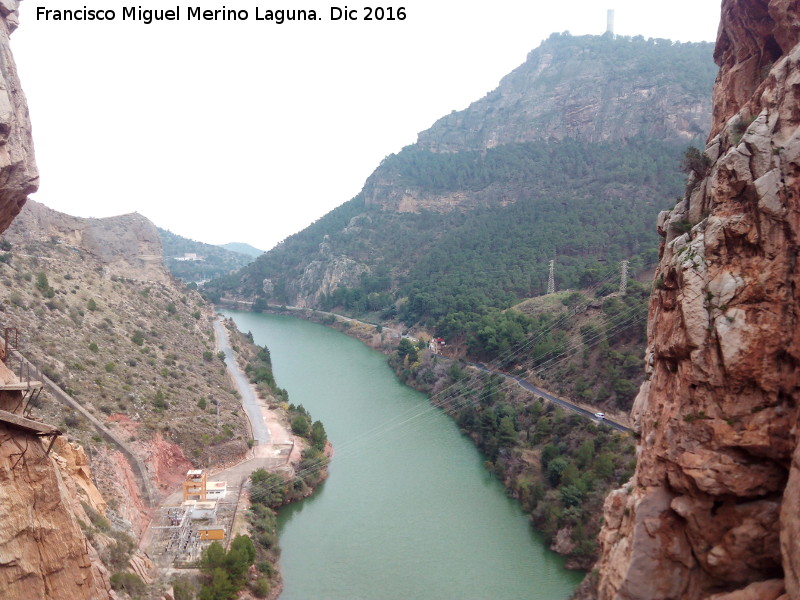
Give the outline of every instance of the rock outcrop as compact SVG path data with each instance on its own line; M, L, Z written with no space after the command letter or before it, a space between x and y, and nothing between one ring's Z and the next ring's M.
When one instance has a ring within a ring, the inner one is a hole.
M628 485L607 497L597 597L623 600L800 598L800 454L798 425L800 383L800 128L800 4L795 0L724 0L715 59L720 66L713 97L714 118L705 154L686 161L691 173L685 196L671 212L660 215L658 227L664 240L650 307L645 381L634 405L633 416L640 438L637 471Z
M169 281L169 275L163 263L163 251L158 230L147 218L137 213L104 218L80 218L56 211L34 201L28 201L25 208L10 227L6 237L10 241L16 243L35 241L45 242L53 238L72 247L83 249L97 258L104 266L104 276L109 277L120 277L141 281L164 282Z
M497 88L462 111L455 111L437 121L430 129L419 134L418 146L436 152L456 152L466 150L482 150L505 144L571 138L593 142L628 139L641 135L657 139L684 139L688 141L706 135L709 127L710 101L707 89L682 73L680 65L710 50L710 44L675 44L668 40L598 36L573 37L567 33L553 35L530 53L525 63L503 78ZM668 60L676 67L664 70L664 48L673 52Z
M324 295L331 294L340 286L350 287L358 285L361 275L369 272L369 267L343 255L332 256L328 255L309 263L305 268L300 279L292 284L291 291L296 294L296 305L300 307L312 307L318 305Z
M88 543L80 524L89 522L80 500L102 511L105 503L93 483L86 458L82 451L63 441L55 447L64 453L63 457L48 452L40 437L3 419L0 423L0 570L0 595L6 600L54 599L73 600L113 598L107 574L94 547ZM28 112L9 45L9 36L16 27L18 2L14 0L0 0L0 233L6 229L38 186L38 173L35 165ZM0 392L0 409L20 415L23 404L23 392L6 386ZM13 386L19 379L4 365L0 363L0 382Z
M111 594L107 573L93 546L89 544L81 528L81 523L90 523L80 499L99 508L104 506L102 498L92 482L91 475L82 452L63 440L56 448L64 452L64 457L47 453L42 440L3 421L0 425L0 521L4 525L0 529L0 589L5 600L27 600L32 598L72 600L110 598ZM0 394L0 410L13 411L21 406L22 392L2 390ZM4 382L12 383L18 379L4 365L0 364L0 376Z
M26 202L28 194L35 192L38 188L39 177L34 157L30 120L26 100L21 87L9 42L9 36L18 25L18 0L0 0L0 231L5 230Z

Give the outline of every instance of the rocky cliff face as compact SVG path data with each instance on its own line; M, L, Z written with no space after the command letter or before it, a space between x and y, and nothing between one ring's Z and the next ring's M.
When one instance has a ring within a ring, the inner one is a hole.
M18 24L18 0L0 0L0 231L5 230L24 205L28 195L36 191L39 179L34 157L30 121L26 101L21 88L9 42L9 37Z
M23 463L11 469L19 456L12 456L25 448L15 437L0 448L3 533L0 546L3 562L0 572L0 586L6 599L53 598L74 599L105 598L111 596L107 573L101 564L94 548L88 545L79 525L80 515L84 517L78 498L69 487L68 481L61 472L53 467L53 457L46 457L40 443L32 443Z
M800 271L797 262L800 244L800 5L794 0L724 0L715 58L720 67L713 98L714 119L704 157L695 157L686 195L673 211L659 217L659 231L664 238L650 309L646 360L647 380L642 386L632 413L640 436L638 470L628 485L607 497L597 596L602 599L800 599L800 447L797 442L800 389Z
M82 451L62 440L54 449L64 453L64 458L54 453L48 455L41 439L0 421L0 520L3 524L0 539L0 589L5 600L27 600L31 598L64 599L95 599L112 597L107 574L94 547L88 543L80 525L90 523L80 501L98 510L104 510L104 500L92 482L91 473ZM1 390L0 395L0 409L18 412L23 392ZM0 363L0 379L5 383L14 383L18 378Z
M80 525L89 521L80 500L97 509L103 510L102 498L94 485L82 451L63 441L55 448L64 451L65 459L52 452L48 455L41 439L4 421L0 425L0 581L0 595L7 600L41 598L70 600L112 598L115 594L110 590L107 574L94 547L88 543ZM0 232L6 229L38 186L38 174L34 160L28 112L9 45L9 35L16 28L18 1L0 0ZM0 393L0 409L17 413L21 410L22 391L2 389ZM4 365L0 363L0 383L13 384L18 378Z
M46 242L52 238L59 239L61 243L90 252L104 267L104 275L144 281L165 282L170 279L163 262L163 252L157 228L145 217L136 213L99 219L74 217L51 209L38 202L29 201L10 229L7 237L16 243Z
M680 72L680 67L665 70L659 62L666 58L661 51L668 47L672 55L667 61L682 63L710 51L710 44L674 44L670 41L606 36L573 38L567 34L553 34L547 41L529 53L526 62L502 79L498 88L464 110L445 116L419 135L418 146L436 152L452 152L492 148L504 144L553 139L577 138L591 142L625 139L642 135L658 139L682 138L688 141L707 134L709 126L710 102L707 89Z

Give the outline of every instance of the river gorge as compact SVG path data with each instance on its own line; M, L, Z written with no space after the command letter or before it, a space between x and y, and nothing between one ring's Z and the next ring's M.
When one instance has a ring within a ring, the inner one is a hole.
M431 406L425 396L399 383L382 355L338 331L293 317L224 310L242 331L251 331L257 344L270 348L276 381L289 392L290 402L302 405L323 422L335 450L328 479L311 498L280 510L281 567L285 584L281 600L431 599L554 600L568 597L583 575L563 569L563 560L548 549L515 502L506 496L500 483L484 469L482 456L449 418Z

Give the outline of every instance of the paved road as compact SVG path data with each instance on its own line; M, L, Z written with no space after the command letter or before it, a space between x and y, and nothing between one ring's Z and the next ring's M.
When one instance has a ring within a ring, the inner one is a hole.
M213 324L216 336L218 350L224 352L228 369L242 398L242 403L250 421L254 440L257 445L271 444L272 440L270 433L264 421L256 398L249 381L239 368L229 341L228 332L219 320L215 320Z
M494 374L514 381L523 388L556 404L562 407L577 413L584 417L595 421L602 422L619 431L626 433L632 433L631 429L607 418L601 420L596 417L594 413L578 406L570 402L554 396L523 379L517 376L490 369L485 365L481 363L468 362L466 363L484 372Z

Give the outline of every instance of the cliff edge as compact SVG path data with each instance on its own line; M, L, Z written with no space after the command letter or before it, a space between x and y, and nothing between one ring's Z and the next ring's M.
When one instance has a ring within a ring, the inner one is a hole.
M38 190L39 176L35 162L30 120L26 100L22 90L9 43L9 37L18 25L18 0L0 0L0 231L5 230L24 205L28 195Z
M17 377L0 362L0 409L15 414L0 421L0 521L3 525L0 535L0 588L3 598L9 600L37 598L95 599L116 597L109 587L108 576L95 549L87 540L81 526L89 521L81 502L101 509L101 497L92 483L88 467L77 457L81 451L62 440L49 453L41 438L9 422L20 416L24 398ZM9 45L9 37L18 24L17 0L0 0L0 233L6 229L38 186L38 172L35 164L28 111ZM67 458L60 457L54 452L62 452Z
M715 57L720 69L714 88L712 129L704 154L687 154L686 165L691 172L685 195L672 211L660 214L658 226L663 242L649 314L646 378L634 403L633 418L640 438L638 467L629 485L610 494L605 503L605 525L601 533L602 556L598 564L597 597L605 600L800 599L800 450L798 434L800 387L800 271L797 264L800 242L800 2L796 0L724 0Z

